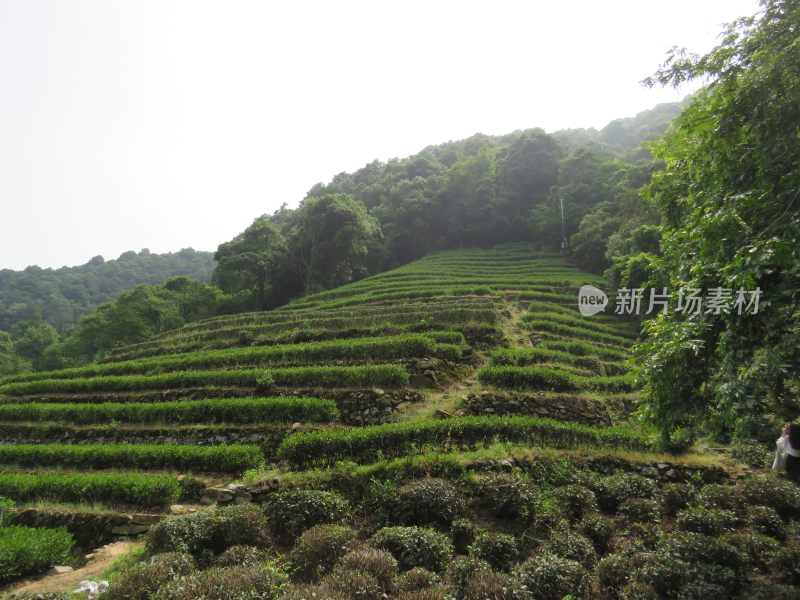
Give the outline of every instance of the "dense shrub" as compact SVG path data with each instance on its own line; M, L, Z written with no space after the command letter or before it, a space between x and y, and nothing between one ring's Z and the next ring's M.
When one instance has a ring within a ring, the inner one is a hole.
M213 386L269 387L273 386L324 387L400 387L408 383L408 373L400 364L379 365L290 367L286 368L234 370L179 371L158 375L130 375L67 379L44 379L21 383L12 383L0 386L0 393L12 396L61 393L85 393L103 391L134 391Z
M662 512L668 516L673 516L679 511L687 507L694 497L696 490L692 485L681 483L667 483L660 489L659 500Z
M646 553L636 553L632 554L618 553L608 555L600 560L597 566L597 578L606 596L610 598L621 597L620 591L631 582L631 577L636 570L650 558L650 555Z
M266 520L260 509L254 505L246 504L208 510L189 515L162 520L151 528L148 533L146 546L149 553L153 554L161 552L180 552L190 554L202 563L207 563L216 555L234 545L248 545L259 546L264 545L266 540Z
M266 563L271 557L270 553L263 549L254 546L244 545L234 545L225 550L213 559L213 566L220 567L249 566L257 566Z
M415 567L400 575L397 581L397 589L402 592L413 592L428 588L438 584L441 579L436 573L420 567Z
M54 565L72 563L71 551L73 544L73 538L64 527L55 529L41 528L32 528L20 526L1 526L0 531L0 582L6 582L27 575L38 573Z
M495 532L483 532L478 535L473 543L469 548L469 555L486 561L494 571L509 571L511 567L517 560L519 556L519 552L515 538L511 535Z
M470 576L467 580L463 590L463 600L511 600L512 594L510 578L507 574L501 573L482 571L478 571Z
M712 536L717 536L725 532L733 531L738 519L732 511L721 509L708 509L700 507L690 507L679 512L676 517L675 528L680 531L691 532Z
M748 569L753 569L762 572L768 572L780 547L780 543L773 538L757 533L743 533L737 532L724 535L720 539L725 543L730 545L736 549L742 558L744 566Z
M381 589L375 577L365 572L338 569L326 576L323 582L323 590L330 590L340 597L350 600L385 600L384 592ZM328 598L327 593L322 598Z
M571 521L580 521L586 515L596 511L598 507L595 493L590 489L578 484L563 486L554 490L554 494L560 508Z
M244 566L221 568L216 567L179 577L161 586L154 596L153 600L270 600L279 598L286 583L286 576L278 566Z
M349 515L351 505L337 493L320 490L301 489L282 491L271 496L266 504L265 510L273 532L285 539L294 539L304 531L318 524L328 524L343 523Z
M296 467L316 465L331 466L340 461L373 462L379 457L394 458L412 453L416 449L425 445L473 446L497 439L561 448L590 447L622 448L645 451L653 446L652 438L621 427L599 427L532 417L513 416L495 417L474 416L433 420L422 420L365 427L329 430L295 434L285 439L278 450L278 457Z
M667 555L676 557L690 563L709 563L729 567L735 570L739 569L742 563L742 557L734 547L716 538L690 532L679 532L666 537L659 546L659 552Z
M369 544L374 547L386 550L392 554L398 562L400 569L407 570L416 567L422 567L435 572L442 572L453 554L453 547L449 539L444 535L432 530L413 526L407 527L398 526L384 528L380 530L369 540Z
M721 509L730 511L736 514L742 514L744 509L744 495L740 493L740 489L729 485L717 484L708 484L700 489L694 499L693 504L699 507L710 509Z
M604 554L610 551L614 530L612 522L608 519L598 516L592 516L583 519L578 526L578 530L591 541L597 553Z
M577 562L546 552L542 552L524 562L513 571L511 579L513 597L522 600L561 600L566 596L571 596L579 598L585 597L589 591L589 577L585 569Z
M478 478L475 488L475 492L481 507L489 511L492 516L503 519L517 519L526 520L533 516L534 508L539 498L539 489L524 478L509 473L487 473Z
M556 528L547 543L542 547L541 551L547 553L559 556L577 562L587 569L592 570L596 565L597 561L597 557L594 546L590 540L581 534L566 528Z
M90 365L83 367L27 374L4 378L2 383L28 382L45 379L66 379L100 377L112 375L151 374L191 370L209 370L223 367L259 367L267 365L320 363L325 361L370 359L377 360L442 355L446 358L460 358L460 350L449 344L442 348L430 335L409 333L395 336L374 336L361 338L343 339L216 350L206 350L125 361Z
M316 582L323 576L332 570L341 557L351 550L357 537L356 532L351 528L340 525L316 525L303 533L297 541L291 553L291 562L297 576L304 581Z
M642 498L651 499L655 497L657 491L657 487L654 481L641 475L628 473L621 473L600 478L594 484L598 503L601 509L608 512L615 512L622 501L632 498Z
M734 488L738 496L747 504L768 506L773 508L785 519L800 517L800 489L790 481L772 476L752 476L740 480Z
M560 391L592 390L612 392L631 392L634 388L634 379L629 375L595 376L579 375L563 368L559 369L542 366L489 366L481 368L477 375L482 384L503 388L520 390L541 389Z
M124 571L110 586L103 594L103 600L149 600L159 587L179 577L191 574L197 568L193 559L190 555L183 553L168 552L154 555L147 560L133 565Z
M372 547L365 547L349 552L344 556L336 567L335 572L357 572L369 574L376 582L381 593L389 594L393 592L398 569L398 562L390 552Z
M472 575L478 572L491 572L491 567L488 562L480 558L473 556L458 556L447 565L447 567L444 578L457 599L462 598L463 592L468 580Z
M800 585L800 545L794 544L791 546L780 548L775 552L772 562L772 571L777 575L780 580L792 585Z
M786 528L784 523L774 508L766 506L751 506L747 512L747 522L754 531L774 538L778 540L783 540L786 534Z
M449 524L464 511L464 502L459 491L449 482L443 479L425 478L412 481L400 487L390 509L394 521L409 525L436 525L445 526Z
M208 446L165 444L9 444L0 446L0 464L28 466L52 466L56 465L94 469L113 468L168 469L226 472L239 472L249 468L255 468L263 463L263 454L258 446L237 444Z
M617 512L617 519L624 524L641 523L650 523L654 524L659 522L660 512L658 502L654 500L646 498L630 498L619 504Z
M458 518L453 521L450 531L455 551L460 554L465 554L469 546L474 540L478 532L478 528L473 522L463 518Z
M339 419L339 412L334 401L313 398L283 397L249 398L216 398L212 399L147 402L55 403L0 404L0 421L61 421L76 424L107 423L111 421L122 423L264 423L331 422Z

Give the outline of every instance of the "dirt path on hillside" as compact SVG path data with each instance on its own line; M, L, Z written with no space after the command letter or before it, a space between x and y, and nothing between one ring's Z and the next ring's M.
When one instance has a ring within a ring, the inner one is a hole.
M67 573L56 575L42 575L37 578L20 581L2 590L3 594L24 592L31 593L62 592L75 590L79 588L81 582L85 580L99 580L102 573L115 559L130 552L137 543L127 539L113 542L94 551L84 566Z

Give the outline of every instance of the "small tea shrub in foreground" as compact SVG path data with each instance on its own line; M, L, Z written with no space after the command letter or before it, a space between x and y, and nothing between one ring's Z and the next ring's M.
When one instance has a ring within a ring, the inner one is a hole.
M369 547L365 547L347 553L335 568L334 572L355 572L366 573L374 579L382 593L391 594L395 588L395 580L398 570L398 561L387 551Z
M281 569L274 565L263 565L261 566L242 566L222 568L214 567L177 578L160 587L153 597L154 600L273 600L279 597L288 580Z
M632 498L644 498L651 499L655 497L657 490L657 485L653 480L641 475L629 473L621 473L600 478L594 484L598 503L601 509L607 512L615 512L620 504L625 500Z
M506 534L494 532L485 532L478 535L473 543L469 548L469 555L485 560L491 567L494 571L509 571L511 567L517 560L519 554L516 541L513 536Z
M301 489L282 491L272 496L267 503L265 509L273 532L284 539L294 539L304 531L318 524L343 523L350 513L350 505L346 500L336 493L321 490Z
M162 520L150 529L147 540L147 551L152 554L163 552L181 552L190 554L202 563L210 561L214 556L235 545L263 545L267 539L266 528L266 520L260 509L254 505L247 504L209 510L174 518Z
M154 555L144 562L133 565L122 573L103 594L103 600L149 600L159 587L181 576L189 575L197 569L195 562L191 556L187 554L171 552Z
M581 485L574 484L557 488L554 493L560 507L571 521L579 521L586 515L598 509L595 493L591 490Z
M73 538L64 527L55 529L43 528L32 528L21 526L2 526L0 530L0 582L6 582L23 576L41 572L52 566L60 564L68 564L72 562L71 550L73 545Z
M561 600L566 596L581 598L586 597L589 591L589 578L586 570L577 562L546 552L542 552L524 562L513 571L511 579L511 585L513 592L513 597L522 600Z
M303 533L297 541L291 553L291 562L297 576L304 581L315 582L332 570L341 557L351 550L357 536L356 532L352 528L341 525L333 525L321 524L313 527Z
M542 549L543 552L563 557L577 562L587 569L593 569L597 562L597 556L592 542L584 536L578 533L565 528L560 528L553 531L550 540L546 543Z
M398 562L401 570L406 570L416 567L422 567L435 572L442 572L453 554L453 547L448 537L433 530L413 526L409 527L398 526L384 528L380 530L369 540L369 544L373 547L386 550L392 554Z
M673 516L679 511L687 507L695 495L695 489L691 484L677 483L667 483L660 489L659 500L662 512L668 516Z
M451 483L443 479L425 478L412 481L400 487L392 504L391 511L396 522L411 525L448 525L463 512L464 504L460 493Z
M480 476L476 485L476 495L480 506L487 510L492 516L503 519L517 519L526 520L533 516L534 508L540 496L539 489L527 480L516 475L505 473L490 473Z

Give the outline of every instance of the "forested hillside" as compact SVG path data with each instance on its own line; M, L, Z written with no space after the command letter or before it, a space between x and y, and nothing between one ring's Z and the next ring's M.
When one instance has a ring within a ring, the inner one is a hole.
M573 130L549 135L540 129L528 129L501 136L475 135L467 139L431 146L410 157L383 162L375 161L352 173L339 173L330 182L314 184L297 210L284 207L273 214L260 217L247 230L218 249L215 280L224 291L237 296L240 308L267 308L277 306L295 296L325 289L409 262L432 251L528 240L538 248L572 255L584 268L599 274L621 256L656 250L658 212L637 194L657 168L642 149L645 142L659 138L679 110L676 104L660 106L631 118L614 121L601 131Z
M55 269L30 266L22 271L0 270L0 329L9 332L16 326L27 321L40 320L53 326L61 335L76 324L79 317L90 312L97 305L114 299L121 293L142 284L160 284L175 276L186 276L203 283L209 282L215 265L211 253L198 251L188 248L175 253L154 254L145 249L138 253L132 251L123 253L118 259L104 260L102 256L96 256L84 265Z

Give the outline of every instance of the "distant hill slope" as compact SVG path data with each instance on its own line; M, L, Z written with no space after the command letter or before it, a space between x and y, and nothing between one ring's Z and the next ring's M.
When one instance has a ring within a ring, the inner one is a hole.
M115 298L122 292L143 284L160 284L173 277L183 275L205 283L209 282L215 265L213 253L193 250L189 248L174 253L154 254L144 249L138 253L131 251L123 253L118 259L105 261L102 256L97 256L84 265L54 269L32 266L20 271L6 269L0 270L0 329L8 331L17 323L39 317L63 333L76 323L79 316L87 313L97 305Z
M651 109L642 111L633 117L615 119L599 130L592 128L582 128L559 130L549 134L559 142L568 148L591 147L603 150L632 162L649 161L650 155L642 146L644 142L658 139L680 113L686 100L680 102L659 104Z

